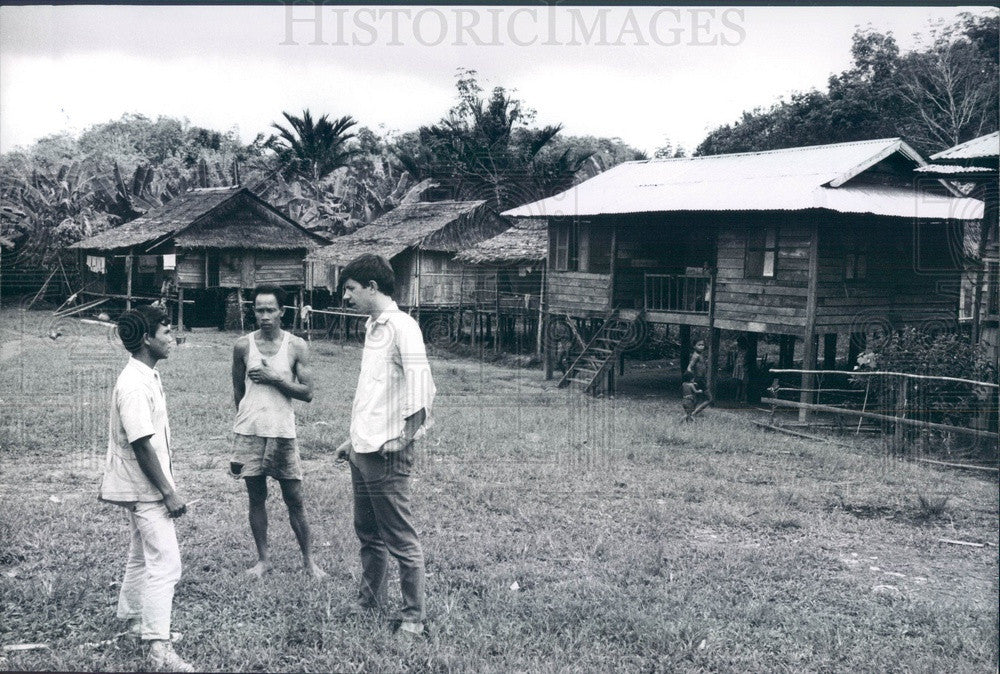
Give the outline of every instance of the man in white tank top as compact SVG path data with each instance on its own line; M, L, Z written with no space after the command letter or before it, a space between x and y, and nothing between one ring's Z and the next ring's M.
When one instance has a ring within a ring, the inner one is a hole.
M256 577L262 576L269 568L266 501L267 497L267 475L278 480L291 524L301 550L305 570L318 579L327 575L312 561L310 533L304 510L301 487L302 472L296 438L293 399L310 402L312 398L312 380L308 365L308 348L305 341L280 329L286 293L279 287L261 286L254 290L254 312L259 329L238 339L234 347L232 367L232 379L237 413L234 425L233 456L230 469L232 475L245 481L249 499L249 521L259 560L246 573Z

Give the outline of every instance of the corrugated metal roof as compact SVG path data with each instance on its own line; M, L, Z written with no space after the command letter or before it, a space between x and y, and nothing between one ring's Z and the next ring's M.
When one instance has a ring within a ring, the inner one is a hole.
M990 169L986 167L978 166L965 166L941 164L930 164L916 168L915 171L919 173L930 174L945 174L952 175L981 173L993 171L994 173L998 170L996 168Z
M931 155L931 159L937 161L960 161L969 159L990 158L1000 158L1000 131L970 140L938 153Z
M801 210L821 208L850 213L869 213L892 216L937 218L974 217L977 205L981 215L982 203L974 200L924 196L905 188L858 186L849 181L895 153L918 165L924 163L917 153L898 138L876 140L758 152L623 163L560 194L506 211L502 215L516 217L586 216L651 212L700 211Z

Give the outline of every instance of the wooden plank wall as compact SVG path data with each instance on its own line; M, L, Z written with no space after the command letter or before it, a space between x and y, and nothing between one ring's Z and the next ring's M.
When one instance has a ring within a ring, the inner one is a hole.
M719 224L717 244L716 324L722 328L781 334L800 334L806 324L806 303L808 291L810 233L815 224L814 215L790 212L781 214L769 213L728 214ZM747 232L748 227L762 227L771 224L778 225L778 251L774 278L745 279L745 267Z
M548 301L549 311L553 313L564 313L576 316L585 316L595 313L604 313L608 309L610 274L594 274L582 272L551 272L548 277Z
M305 250L292 252L254 252L254 268L255 274L254 283L258 285L267 284L284 286L288 285L293 286L303 285L305 280L304 271L304 264Z
M454 254L434 251L420 251L420 306L447 306L458 305L462 299L463 269L465 269L466 276L469 280L473 279L476 272L475 268L466 266L454 259Z
M305 280L303 262L305 251L288 252L252 251L211 251L208 255L219 255L219 286L233 288L241 287L246 288L267 284L283 286L303 285ZM177 255L177 277L181 285L187 288L206 288L206 253L202 251L186 251Z
M868 239L867 277L857 280L844 280L844 248L851 231L847 216L832 216L822 225L819 242L819 282L817 290L817 331L845 334L873 328L898 328L935 323L939 329L942 321L952 321L957 319L959 271L946 269L918 271L914 246L914 224L908 219L868 216L860 228L860 234ZM948 251L941 250L938 259L948 259Z
M179 286L187 288L204 288L206 280L205 269L205 256L203 252L187 251L177 253L176 274L177 281Z

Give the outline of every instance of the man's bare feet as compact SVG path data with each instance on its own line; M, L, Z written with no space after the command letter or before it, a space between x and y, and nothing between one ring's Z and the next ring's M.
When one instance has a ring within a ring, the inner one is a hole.
M259 579L268 571L269 567L267 563L263 561L260 561L252 567L246 570L245 574Z
M313 578L319 580L326 578L328 574L314 563L311 561L305 564L305 571Z

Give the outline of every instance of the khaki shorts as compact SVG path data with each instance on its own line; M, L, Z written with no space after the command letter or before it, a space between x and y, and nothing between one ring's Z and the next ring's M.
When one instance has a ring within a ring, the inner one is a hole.
M268 476L281 480L301 480L303 476L299 451L295 438L272 438L237 434L233 437L230 473L236 479L249 477Z

